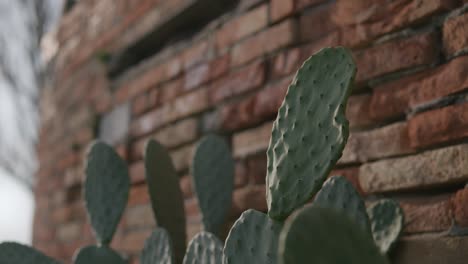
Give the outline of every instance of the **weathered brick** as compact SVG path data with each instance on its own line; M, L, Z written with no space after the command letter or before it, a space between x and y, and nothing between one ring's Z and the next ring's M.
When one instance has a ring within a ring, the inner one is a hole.
M363 94L361 95L357 95L349 97L346 109L346 116L349 122L351 128L355 128L366 127L374 122L370 116L369 106L370 107L371 96L367 94Z
M213 80L227 73L229 69L230 63L230 54L228 53L224 55L215 59L210 62L210 80Z
M228 22L217 32L216 37L217 48L222 50L230 46L234 43L260 30L266 26L268 22L268 5L265 4L257 8L244 14L237 18Z
M71 222L69 223L63 224L57 227L57 237L59 241L66 242L70 242L79 238L81 233L81 223L75 222Z
M273 58L272 63L272 78L275 79L286 76L298 70L301 62L301 48L295 48L280 53Z
M314 9L310 12L304 13L300 18L299 27L300 25L300 37L301 41L307 41L316 40L321 38L333 31L337 29L336 24L330 19L331 15L332 9L330 5Z
M211 105L208 99L207 88L201 88L179 97L174 101L164 105L146 114L132 122L130 134L134 137L138 137L147 134L168 123L176 120L202 111L206 109Z
M195 145L189 145L177 149L174 151L170 153L174 166L177 171L182 171L188 168L191 163L194 149Z
M381 76L382 75L409 68L434 63L437 59L437 54L436 36L432 33L424 33L426 34L417 35L407 39L390 41L361 51L354 54L358 70L356 80L360 82Z
M132 206L146 204L150 202L149 197L148 188L146 184L140 184L138 185L134 185L130 190L129 197L128 206Z
M180 178L180 187L183 195L185 199L188 199L193 197L192 178L192 176L190 175L186 175Z
M151 227L155 227L155 222L154 215L153 213L151 204L147 204L143 205L140 205L127 208L124 215L125 219L125 224L127 228L132 228Z
M267 163L267 157L265 152L262 152L255 156L251 157L250 157L246 160L247 166L247 171L248 176L247 177L250 184L265 184L266 173Z
M139 161L130 165L129 170L129 172L132 184L133 183L139 183L145 181L145 172L144 163L143 161Z
M468 103L463 103L442 108L418 114L409 120L409 131L410 143L412 147L417 148L427 147L429 146L462 139L468 137Z
M305 7L317 4L328 1L326 0L296 0L296 9L300 10L305 8Z
M336 11L333 16L333 20L339 25L343 26L341 37L344 45L353 47L356 46L362 46L370 42L380 36L397 30L410 25L415 24L430 18L432 16L449 10L453 8L458 4L456 0L432 0L410 1L403 0L396 2L377 3L373 1L366 0L352 1L341 0L337 4Z
M261 62L255 62L250 65L239 70L231 73L227 76L218 80L218 81L213 82L210 88L210 93L209 95L212 102L217 103L225 99L234 95L240 94L245 92L256 88L263 84L265 80L265 63Z
M397 123L369 131L352 133L344 150L342 158L339 161L339 163L363 163L372 160L384 158L411 153L413 150L409 147L408 127L406 123L402 122L401 123Z
M402 158L389 159L365 164L360 167L359 180L363 189L367 193L372 193L411 189L417 189L433 187L440 185L454 184L467 181L468 177L468 145L464 144L456 146L444 148Z
M190 46L190 48L184 51L182 55L183 59L184 69L188 69L192 67L193 66L208 60L211 59L212 53L211 44L210 40L204 40Z
M464 56L455 59L444 65L439 67L436 69L429 72L430 74L419 80L411 83L408 88L411 92L410 99L410 106L413 108L421 104L452 94L468 89L468 80L466 77L468 74L468 56Z
M405 202L401 202L400 205L403 210L405 218L404 232L408 233L439 232L446 231L452 226L453 216L453 208L450 199L439 199L435 201L429 201L432 199L427 197L424 201L412 202L411 201Z
M448 19L444 24L443 29L443 33L444 51L447 57L453 56L459 53L468 51L468 38L465 36L468 36L468 13L457 17Z
M136 97L135 97L132 103L132 114L135 116L139 115L144 112L148 110L148 97L146 94L142 94Z
M354 187L361 195L365 195L365 194L360 185L359 180L359 167L344 167L346 168L334 169L330 172L329 176L342 176L346 178L349 182L351 182Z
M234 190L233 196L231 214L230 212L231 218L236 218L243 212L248 209L255 209L259 211L265 211L267 210L265 190L265 185L248 185L242 188Z
M258 152L266 150L269 144L271 133L272 126L272 122L268 122L259 127L248 130L234 135L233 140L233 149L234 157L242 157L257 153Z
M455 221L458 226L464 227L468 227L468 187L464 187L466 188L457 191L453 198L453 206L455 217Z
M139 229L131 230L124 235L121 240L116 240L116 242L114 246L116 250L120 251L121 252L126 252L130 254L139 254L144 245L144 243L152 231L150 227L146 229Z
M270 18L272 22L274 22L282 19L288 16L292 15L295 10L295 0L272 0L270 3Z
M283 22L257 34L234 46L231 55L231 64L234 66L239 66L265 54L272 52L278 49L293 44L296 40L297 32L297 25L296 21L292 19L288 19Z
M468 257L468 252L464 249L468 247L468 237L451 237L429 236L416 238L406 238L401 240L392 255L394 263L409 264L421 263L428 264L438 264L442 263L463 264Z
M187 71L184 77L184 90L187 91L194 89L205 83L209 80L210 76L210 68L209 63L205 63L197 66Z

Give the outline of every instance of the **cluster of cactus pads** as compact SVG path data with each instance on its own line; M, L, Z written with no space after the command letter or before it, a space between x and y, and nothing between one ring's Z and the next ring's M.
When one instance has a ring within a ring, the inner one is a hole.
M349 51L343 48L326 48L311 57L303 64L289 88L272 129L272 134L267 154L268 158L266 182L268 214L249 209L232 226L224 245L221 241L223 227L230 209L234 182L234 162L227 145L220 136L210 135L203 138L197 146L192 164L193 185L198 198L204 230L193 238L185 249L186 234L183 201L177 174L168 153L158 142L151 140L146 144L145 155L146 178L155 218L158 226L146 241L141 254L140 263L145 264L163 263L208 264L267 263L271 264L324 263L330 264L347 263L389 263L386 254L396 242L402 230L403 214L398 204L390 200L382 200L366 208L363 200L350 182L340 176L329 177L330 171L341 156L348 137L348 122L345 116L345 107L353 84L356 68ZM127 166L112 148L101 142L94 142L88 153L84 194L89 217L98 244L80 249L74 257L74 263L127 263L124 259L109 246L128 200L130 181ZM29 247L14 243L1 243L0 248L0 263L59 263Z

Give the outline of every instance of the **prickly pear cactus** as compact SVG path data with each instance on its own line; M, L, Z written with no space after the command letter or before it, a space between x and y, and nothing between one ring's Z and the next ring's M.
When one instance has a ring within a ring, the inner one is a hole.
M99 244L108 245L112 238L127 203L130 185L130 179L128 173L127 165L111 147L101 142L94 142L91 146L87 156L86 171L86 178L84 188L84 194L89 218L96 235Z
M202 214L202 220L205 230L211 233L219 235L227 216L228 212L231 207L232 193L234 185L234 164L229 147L221 137L214 135L207 135L197 145L192 164L193 183Z
M368 213L371 220L372 232L375 242L380 249L380 251L384 254L388 253L395 244L401 234L403 228L404 220L404 215L402 210L399 205L394 201L389 199L385 199L377 202L371 205L367 210Z
M77 254L73 257L73 263L78 264L125 264L127 263L119 254L115 252L107 246L88 246L79 250Z
M277 263L277 255L279 234L282 228L282 223L273 220L263 213L251 209L244 212L232 227L226 240L224 251L224 263L227 264L264 263L268 263L273 264Z
M208 232L202 231L195 236L190 242L184 259L183 264L222 264L223 258L223 243L214 235Z
M279 249L280 264L314 263L339 264L388 264L386 257L380 254L379 250L374 243L371 236L365 233L343 214L335 210L328 208L320 208L313 206L306 206L293 215L286 223L280 235Z
M321 189L317 194L313 203L315 206L334 209L342 212L361 227L363 231L371 234L369 217L368 217L364 201L363 200L350 182L345 178L341 176L333 176L326 181Z
M356 68L350 53L346 48L324 48L307 60L299 70L287 93L273 126L271 139L267 153L268 160L266 184L267 188L267 201L270 217L280 220L284 219L293 211L308 202L322 185L334 165L341 156L348 137L348 122L345 116L345 107L349 96L356 71Z
M36 250L34 248L13 242L5 242L0 244L0 264L58 264L58 262Z
M140 264L156 264L154 263L163 264L173 264L173 256L171 248L171 243L170 238L168 233L165 229L161 228L157 228L145 242L144 248L141 255L140 260Z
M153 210L158 226L164 228L168 232L171 239L175 258L175 263L181 263L185 252L186 235L185 214L182 194L179 183L179 179L171 159L165 148L155 140L149 140L146 145L145 152L145 160L146 178L150 195Z

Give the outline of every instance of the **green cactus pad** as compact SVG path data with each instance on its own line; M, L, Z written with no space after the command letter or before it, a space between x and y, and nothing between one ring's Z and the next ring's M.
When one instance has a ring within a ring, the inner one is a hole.
M317 194L313 203L318 207L335 209L335 210L343 212L345 214L362 228L362 230L368 232L369 236L371 234L370 223L367 213L364 201L363 200L350 182L345 178L341 176L333 176L326 181L321 189Z
M60 263L55 260L28 246L16 243L17 242L5 242L0 244L0 264L57 264Z
M183 264L222 264L223 258L223 243L214 235L208 232L202 231L195 236L190 242L184 259Z
M214 135L207 135L198 144L194 156L192 166L193 183L198 200L200 209L202 213L202 222L206 231L219 235L228 213L231 206L232 196L232 192L234 185L234 164L229 147L221 137Z
M392 248L397 241L402 232L404 221L404 216L403 212L398 203L392 200L388 199L384 199L373 204L367 209L368 214L371 220L372 233L375 241L381 252L385 254Z
M171 246L171 243L168 232L162 228L157 228L145 242L144 248L141 255L140 260L140 264L152 264L156 263L161 264L173 264L173 258Z
M342 213L329 208L320 208L310 205L301 209L290 218L286 223L281 233L279 243L279 263L284 264L311 263L341 264L345 263L350 264L387 264L389 263L385 256L381 255L371 236L362 231L357 225Z
M270 217L279 220L283 220L295 210L309 201L322 185L334 165L341 156L348 137L348 122L345 116L346 103L351 91L356 69L350 52L344 48L327 48L320 51L307 60L299 70L287 93L273 126L271 139L267 153L268 161L266 182L267 186L267 201Z
M127 203L130 185L130 180L127 165L111 147L101 142L94 142L91 146L87 156L85 188L84 192L88 214L99 244L107 245L111 241L123 212Z
M145 159L146 179L151 200L153 210L156 220L158 226L164 228L168 232L172 242L175 263L181 263L185 254L186 232L186 226L184 206L182 192L180 188L179 179L171 159L167 151L161 144L152 139L147 142L145 149Z
M279 234L282 228L282 223L271 219L267 215L257 211L250 209L243 213L240 217L234 224L230 231L226 241L223 253L224 253L224 264L266 263L273 264L277 264L277 255Z
M78 264L126 264L127 262L117 253L111 249L106 246L100 246L102 247L94 246L86 246L88 247L81 248L78 252L73 258L73 263Z

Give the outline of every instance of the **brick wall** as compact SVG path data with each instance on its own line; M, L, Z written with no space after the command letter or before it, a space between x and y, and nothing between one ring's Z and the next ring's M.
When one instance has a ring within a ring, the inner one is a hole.
M45 85L41 98L42 129L37 151L41 162L36 189L37 209L34 225L34 243L36 247L57 258L69 261L76 248L93 242L91 229L87 221L81 193L83 173L82 160L87 143L98 137L113 144L129 164L132 182L129 204L112 245L135 261L144 240L155 226L144 181L142 154L143 144L150 136L160 140L170 151L178 171L185 200L189 240L200 228L199 210L190 185L189 167L194 144L203 134L214 131L225 136L230 143L236 162L235 188L229 225L248 207L266 211L265 186L266 151L272 123L293 74L306 58L322 47L340 45L352 48L358 68L357 85L349 101L347 113L352 129L348 145L334 173L346 175L370 200L382 197L392 197L400 202L406 214L404 237L393 257L396 263L465 263L468 252L468 189L463 188L468 179L468 55L468 2L464 0L336 0L241 0L236 7L215 19L207 25L168 44L158 52L111 78L101 58L103 53L115 54L141 39L169 14L185 4L188 0L82 0L62 18L57 35L61 47L51 70L52 80Z

